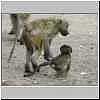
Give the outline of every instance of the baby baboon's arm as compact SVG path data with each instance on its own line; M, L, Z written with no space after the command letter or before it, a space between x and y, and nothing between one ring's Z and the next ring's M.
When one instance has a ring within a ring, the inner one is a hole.
M44 66L51 65L51 61L47 61L49 62L44 62L39 65L37 69L37 73L38 72L40 71L40 67Z
M50 60L46 62L41 63L38 67L38 73L40 69L40 67L49 65L53 66L51 65L56 65L57 60L56 62L57 58L57 57L55 57Z

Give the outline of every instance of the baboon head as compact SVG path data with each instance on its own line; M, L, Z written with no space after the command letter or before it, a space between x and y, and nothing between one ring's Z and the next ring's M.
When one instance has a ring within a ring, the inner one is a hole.
M58 21L59 32L64 36L67 36L69 34L68 30L68 26L69 26L68 22L60 19Z
M72 47L68 45L62 45L60 48L61 55L62 54L71 54L72 52Z

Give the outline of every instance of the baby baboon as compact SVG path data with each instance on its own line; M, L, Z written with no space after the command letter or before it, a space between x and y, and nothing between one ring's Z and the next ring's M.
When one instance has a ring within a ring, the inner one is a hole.
M39 66L38 72L41 66L50 65L57 73L57 77L60 77L58 76L62 77L66 77L68 72L70 68L71 62L71 58L72 48L71 47L67 45L62 45L64 46L61 46L60 50L61 54L60 54L56 57L55 57L49 61L47 62L41 63Z
M26 59L25 72L30 73L29 64L31 62L33 66L34 71L36 71L37 67L37 63L36 61L38 60L36 59L32 56L35 52L35 51L39 52L37 54L37 58L40 56L42 49L44 49L44 58L47 60L49 60L50 57L52 57L50 52L50 48L49 50L51 43L52 39L60 32L63 36L67 36L69 34L68 29L68 22L67 22L64 20L53 18L48 18L46 19L40 19L33 21L30 23L25 25L24 29L22 33L22 38L25 44L27 53L26 54Z

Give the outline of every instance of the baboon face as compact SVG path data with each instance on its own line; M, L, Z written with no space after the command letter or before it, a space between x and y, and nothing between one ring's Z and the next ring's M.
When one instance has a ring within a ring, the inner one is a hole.
M63 36L67 36L69 34L68 30L68 26L69 26L68 22L65 21L60 19L59 22L59 33L60 31Z
M62 45L64 46L61 46L60 50L61 54L68 54L72 53L72 47L71 47L67 45Z

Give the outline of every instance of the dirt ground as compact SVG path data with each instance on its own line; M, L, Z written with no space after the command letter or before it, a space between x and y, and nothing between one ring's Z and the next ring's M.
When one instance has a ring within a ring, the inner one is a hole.
M59 16L66 19L69 23L69 29L70 35L66 37L61 37L63 36L59 35L53 40L51 48L52 54L55 56L59 54L59 47L63 44L67 44L71 46L72 46L73 51L72 54L72 59L71 68L69 73L67 79L57 79L53 76L55 76L55 71L48 66L41 68L40 72L30 77L23 77L24 73L25 55L25 47L17 43L16 48L14 52L13 56L10 63L7 62L11 48L12 48L13 42L15 36L13 35L9 35L7 34L10 30L12 26L9 17L9 15L5 14L3 14L2 17L2 81L4 81L6 85L21 86L97 86L98 82L98 51L97 47L98 43L97 36L98 35L97 30L97 15L93 14L75 14L61 15L57 15ZM32 15L30 19L32 20L33 19L51 16L53 15Z

